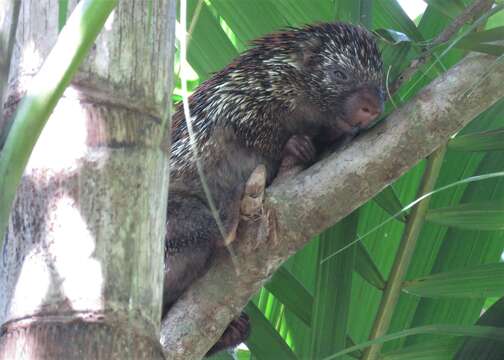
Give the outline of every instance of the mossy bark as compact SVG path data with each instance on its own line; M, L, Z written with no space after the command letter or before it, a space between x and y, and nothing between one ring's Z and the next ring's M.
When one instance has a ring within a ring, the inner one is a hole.
M168 179L168 155L160 146L167 127L162 116L169 103L174 42L175 0L120 1L109 18L96 43L54 111L39 139L26 168L13 208L0 263L0 319L3 324L0 336L0 359L24 358L71 359L77 358L116 359L163 358L159 337L163 275L163 257ZM11 64L6 114L11 113L56 40L58 32L58 0L23 1L17 33L17 43ZM77 2L71 1L70 12Z

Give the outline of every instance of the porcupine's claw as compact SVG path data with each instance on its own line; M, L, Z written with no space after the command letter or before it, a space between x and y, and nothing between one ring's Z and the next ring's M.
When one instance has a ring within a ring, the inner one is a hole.
M228 326L219 340L207 353L206 356L209 356L217 352L227 348L234 347L238 345L247 339L250 333L250 323L248 315L242 312L239 317L235 318Z
M316 152L315 146L312 141L308 136L300 135L293 135L287 142L283 150L283 154L282 155L283 159L290 158L290 162L294 165L307 165L311 163L315 160Z
M295 175L307 167L315 161L316 157L316 149L310 137L301 135L293 135L287 142L283 149L281 162L277 174L273 183L279 183L284 179Z

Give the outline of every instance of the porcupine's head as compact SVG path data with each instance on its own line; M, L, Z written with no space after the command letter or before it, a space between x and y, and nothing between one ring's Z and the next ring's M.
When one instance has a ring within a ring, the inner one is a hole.
M381 57L372 35L365 28L339 23L308 27L305 31L314 38L314 47L309 52L306 64L307 75L314 86L307 89L316 89L312 95L319 101L322 108L330 113L336 114L351 127L360 129L369 127L383 110L384 95L383 90L383 67Z
M329 138L333 129L337 134L346 133L353 133L371 126L383 109L384 96L383 85L383 65L379 50L371 33L362 27L343 23L325 23L323 24L311 25L298 29L293 28L267 36L254 42L263 54L269 48L271 59L280 59L294 70L289 78L295 83L296 93L282 95L286 98L292 96L291 107L296 108L308 118L312 117L313 126L321 126Z
M279 154L289 136L295 133L317 137L320 142L329 143L347 133L353 134L372 125L382 110L384 101L382 60L375 42L370 32L361 27L343 23L325 23L298 28L291 28L267 35L252 42L252 47L201 85L190 98L191 112L197 143L203 153L212 151L205 150L205 145L212 145L211 132L219 126L232 127L246 145L264 154L275 156ZM174 166L180 163L180 167L187 165L192 157L189 145L182 106L179 106L173 118L173 140L172 161Z

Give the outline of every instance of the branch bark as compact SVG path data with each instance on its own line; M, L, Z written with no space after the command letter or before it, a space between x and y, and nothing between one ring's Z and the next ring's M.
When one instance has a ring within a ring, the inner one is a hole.
M470 55L442 76L431 83L409 102L389 116L387 120L354 141L351 145L323 160L296 176L269 188L265 198L263 215L259 223L244 221L240 224L238 236L233 246L239 268L235 269L228 255L223 252L219 254L207 274L195 283L174 306L163 321L161 341L169 359L197 359L202 357L218 338L232 318L242 309L250 298L285 260L308 242L310 238L337 222L397 179L406 171L435 150L469 122L504 96L504 63L497 63L495 58L487 55ZM258 231L254 232L240 230L253 227Z
M491 8L495 0L477 0L465 8L463 12L453 20L453 22L442 31L429 45L431 48L448 41L466 24L474 21L483 13Z
M4 95L7 89L8 80L10 65L19 15L21 2L16 0L5 2L0 10L0 27L3 31L0 32L0 111L0 152L3 146L8 130L8 126L4 125L3 107L4 101Z

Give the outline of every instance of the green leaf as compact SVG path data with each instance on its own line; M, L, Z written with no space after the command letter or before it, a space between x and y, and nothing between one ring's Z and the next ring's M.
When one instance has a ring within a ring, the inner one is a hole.
M492 340L473 338L468 338L462 345L454 358L456 360L470 360L474 359L497 360L502 360L504 357L504 342ZM478 325L497 326L503 329L504 325L504 298L501 298L484 313L476 323Z
M192 67L198 74L201 79L206 79L214 72L219 70L226 66L232 59L239 54L220 25L219 21L212 13L206 2L197 0L188 0L188 25L195 21L198 26L195 26L189 39L187 58Z
M234 360L233 356L228 352L226 351L221 351L209 357L205 357L205 359L212 360Z
M425 2L434 7L448 17L453 18L460 14L464 9L464 5L461 1L451 0L424 0Z
M466 135L458 136L451 140L448 145L450 150L463 151L500 151L504 150L504 128L501 128L493 130L487 131L468 134Z
M384 64L386 71L386 90L388 97L390 94L389 87L393 82L409 64L408 65L405 61L412 52L412 47L410 42L403 42L393 46L386 46L383 48L382 55ZM388 113L392 111L397 105L392 103L392 101L387 101L385 112Z
M267 33L275 31L284 26L282 15L270 0L259 0L249 1L234 1L213 1L212 6L216 9L218 13L226 22L242 43L246 43Z
M504 296L504 263L494 263L465 268L458 270L435 274L412 280L404 283L403 290L408 293L413 295L425 297L453 297L476 298L484 298L492 296Z
M355 24L359 23L364 26L370 28L372 21L372 1L368 0L355 0L351 1L341 0L335 0L335 10L336 16L338 20L350 22Z
M403 10L396 0L390 0L386 1L380 1L374 2L373 28L391 28L397 31L407 34L408 37L417 41L423 40L422 36L414 23Z
M355 263L355 269L358 274L365 280L370 284L380 290L383 290L385 287L385 281L379 269L373 260L366 247L363 242L359 241L356 246Z
M379 356L379 360L452 360L455 353L461 342L461 339L444 339L442 340L434 341L405 347L399 350L388 352Z
M328 357L324 358L324 360L328 360L337 358L354 351L366 348L374 344L378 344L397 339L409 336L423 334L445 335L452 336L467 336L476 337L500 341L504 341L504 328L485 326L470 326L448 325L428 325L426 326L418 327L409 329L386 335L371 341L367 341L334 354Z
M500 11L502 12L497 13L490 18L488 20L486 27L488 29L501 26L504 25L504 12ZM498 5L499 1L501 4L502 2L503 1L499 0L496 2Z
M380 39L389 43L393 45L396 45L402 43L411 43L412 41L407 35L401 32L391 29L376 29L378 30L374 30L374 32Z
M333 5L330 1L322 0L299 1L285 0L269 0L275 6L285 19L287 25L298 26L315 22L330 21L334 20L334 14Z
M435 266L435 273L463 267L467 264L497 261L502 249L499 244L493 244L492 239L498 235L491 232L473 232L440 226L430 223L424 223L407 276L407 280L432 273ZM403 293L400 298L395 310L391 325L390 331L397 331L411 327L439 322L473 324L481 309L481 300L451 299L433 299L413 297ZM484 156L479 153L469 153L455 152L448 150L438 180L437 188L441 188L476 174L491 172L502 168L502 163L490 164L477 170ZM503 126L504 102L502 102L477 118L464 129L461 134L481 131L485 129ZM467 183L435 194L431 201L431 207L444 207L459 203L467 187ZM466 201L476 201L479 196L491 199L500 185L489 186L492 180L480 181L469 184L471 185L480 184L474 193L474 197L466 197ZM387 351L400 348L406 342L430 342L437 339L418 339L412 338L395 341L385 345ZM423 19L434 27L438 24L433 20L425 17L436 13L429 9ZM404 190L398 183L395 187L399 193ZM403 186L414 186L407 183ZM480 187L486 190L481 192ZM492 245L487 248L487 243Z
M426 219L433 223L465 229L482 230L504 230L504 199L483 202L472 202L444 208L432 209L427 213Z
M312 344L309 358L320 358L345 347L346 343L348 319L351 296L352 278L355 260L355 247L351 247L346 252L330 257L336 251L342 248L355 238L358 222L358 211L348 215L345 219L323 233L320 237L318 258L319 262L316 285L314 295L312 330Z
M407 217L405 213L400 211L404 208L403 207L393 187L394 186L388 186L372 199L391 216L400 221L405 222Z
M68 7L68 0L58 0L58 30L61 31L65 24L67 19Z
M437 251L435 247L425 256L433 260L432 268L416 277L431 273L440 273L485 263L497 262L501 255L504 243L501 231L469 231L465 229L440 227L436 225L433 229L437 229L438 233L435 243L439 244ZM417 303L413 318L408 326L413 327L435 323L473 324L480 314L484 303L484 299L455 299L445 298L439 299L421 298ZM459 151L451 154L451 158L446 161L452 163L449 171L462 173L470 171L474 174L486 174L501 170L504 165L504 158L496 152L488 153L477 163L478 158L475 154L471 162L466 162ZM463 194L459 201L465 203L486 201L504 197L504 180L501 176L495 178L471 183L461 189ZM470 131L483 126L489 127L492 123L487 121L493 120L495 124L502 126L500 114L503 110L501 103L475 120L467 130ZM434 335L409 338L406 342L410 344L434 340ZM445 174L444 184L451 179ZM426 241L428 234L424 233L421 238ZM444 206L451 205L445 202ZM478 166L474 170L474 165Z
M467 35L460 40L461 42L478 43L489 42L500 41L504 40L504 26L499 26L501 27L497 27L487 30L479 31L471 33Z
M314 293L316 278L316 270L319 264L318 259L319 237L316 237L304 247L303 250L297 253L287 261L284 265L307 289L312 294ZM294 350L299 358L307 357L309 353L311 345L311 322L308 326L287 308L284 315L285 326L287 331L286 341Z
M279 302L269 291L263 288L256 297L255 302L257 304L257 308L262 312L264 317L266 317L271 325L272 325L281 337L282 335L282 320L284 315L285 309L284 305Z
M237 348L236 353L237 360L250 360L251 358L251 356L250 351L246 350L238 349Z
M475 43L464 41L459 41L455 47L459 49L472 51L484 53L498 57L504 54L504 46L482 43Z
M254 357L261 359L266 359L270 358L277 359L293 360L297 359L295 355L289 347L271 324L264 316L261 312L253 303L249 302L245 309L251 321L252 331L246 342L247 345Z
M359 350L356 351L348 354L348 356L349 356L356 359L361 359L363 355L363 352ZM347 336L347 346L355 346L355 342L353 340L350 336Z
M269 282L265 286L273 295L306 324L310 327L312 318L313 297L308 291L285 267L280 267L275 273Z

